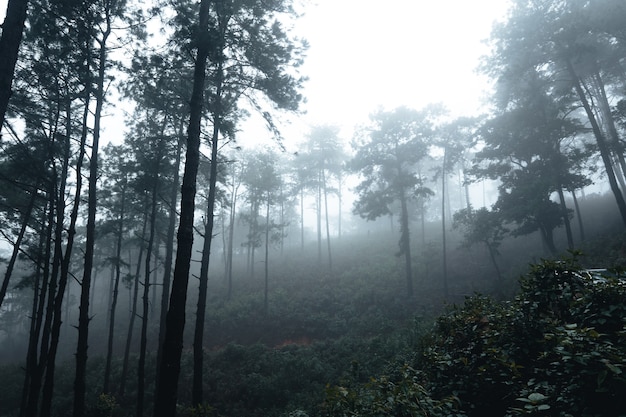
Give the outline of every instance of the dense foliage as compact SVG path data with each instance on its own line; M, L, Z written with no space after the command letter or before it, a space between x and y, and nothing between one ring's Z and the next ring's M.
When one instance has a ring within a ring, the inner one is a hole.
M339 386L330 390L328 396L333 416L353 415L372 416L389 414L407 416L429 415L506 416L529 415L578 416L621 416L626 410L624 371L626 367L626 309L623 302L626 292L626 283L618 272L587 272L571 259L560 261L545 261L532 267L521 280L521 291L514 301L499 303L486 296L478 295L468 298L462 306L455 307L438 318L432 331L422 339L422 345L416 350L412 367L403 362L364 386L350 389Z

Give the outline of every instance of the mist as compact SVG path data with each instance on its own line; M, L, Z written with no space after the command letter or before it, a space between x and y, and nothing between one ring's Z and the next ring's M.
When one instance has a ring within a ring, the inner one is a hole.
M625 6L614 0L593 3L512 1L488 14L453 1L431 8L394 1L380 11L369 2L329 3L224 1L176 2L148 7L132 2L111 1L80 4L30 1L24 22L7 7L0 54L15 60L15 68L0 67L2 124L0 147L0 273L0 416L178 416L517 415L548 410L575 415L622 415L625 364L624 333L626 186L623 140L626 130L623 71Z

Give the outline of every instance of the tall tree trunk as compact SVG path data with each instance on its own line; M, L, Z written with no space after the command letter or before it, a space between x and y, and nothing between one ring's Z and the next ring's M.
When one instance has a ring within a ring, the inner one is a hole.
M143 258L144 247L142 243L140 246L137 262L136 271L134 275L134 284L131 305L129 323L126 340L119 391L120 397L124 397L125 393L126 384L131 345L133 336L135 319L137 315L137 305L139 289L139 277L141 269L141 265ZM148 220L148 213L144 213L142 230L141 235L141 243L145 239Z
M317 211L316 215L317 221L317 234L318 256L318 263L321 267L322 259L322 240L321 213L322 208L321 207L322 202L321 201L321 173L318 172L317 199L316 203L317 207Z
M270 193L268 190L267 197L266 215L265 236L265 251L264 274L264 313L267 318L269 311L268 297L269 287L269 246L270 224L269 216L270 212Z
M443 275L444 297L447 300L449 296L448 291L448 281L447 258L447 243L446 239L447 235L446 230L446 206L445 202L446 198L446 166L447 148L444 148L443 162L442 169L442 203L441 209L442 223L442 261Z
M151 263L156 231L157 198L158 194L158 178L160 167L160 163L161 153L159 152L157 156L158 160L152 181L153 185L151 200L150 223L144 270L144 278L142 304L141 327L140 345L137 376L137 389L136 412L136 417L143 417L144 411L145 377L145 359L147 347L147 335L149 312L149 306ZM163 143L162 137L159 145Z
M582 218L582 214L579 207L578 200L574 189L571 192L576 212L576 215L578 223L580 234L580 238L582 243L586 240L585 236L584 225Z
M401 253L403 253L405 258L405 271L407 286L407 293L408 297L413 297L413 279L412 264L410 246L409 226L408 209L406 196L403 188L399 194L401 206L401 217L400 221L401 225L401 234L400 245Z
M48 331L50 326L49 317L52 314L50 309L46 309L46 295L48 290L50 277L50 262L53 231L54 206L54 199L50 198L47 205L47 210L43 210L44 218L41 222L42 228L41 232L42 238L41 242L44 246L39 250L44 252L41 261L42 266L41 269L42 280L41 287L36 309L37 314L30 319L34 322L34 330L29 341L29 353L34 360L31 369L26 378L29 382L28 386L24 386L25 391L23 394L22 408L20 410L20 417L32 417L36 415L40 392L42 379L46 364L47 354L47 342L46 335L42 335L42 328ZM39 348L39 362L37 359L38 342L41 337ZM46 313L45 321L48 327L44 327L44 310Z
M0 130L4 123L5 115L10 97L12 93L11 89L15 67L17 62L19 49L22 38L22 35L27 14L28 0L8 0L5 19L2 25L2 34L0 38L0 72Z
M300 213L301 225L300 229L301 239L301 248L302 252L304 249L304 190L303 186L300 190Z
M196 184L199 160L200 137L205 78L206 63L210 46L210 40L208 32L209 10L210 0L201 0L199 12L198 39L198 49L195 63L193 88L190 104L191 109L188 133L186 158L181 195L181 210L177 241L178 245L170 301L166 321L166 331L163 347L163 353L158 371L158 384L154 407L154 417L174 417L176 413L176 406L178 394L178 380L180 372L180 362L182 353L186 302L193 242L193 228L195 205Z
M89 296L91 283L95 242L95 230L97 198L98 161L101 115L104 102L105 90L104 86L107 60L107 39L111 32L111 20L112 4L107 4L105 12L106 23L100 42L99 60L96 96L96 104L94 118L93 140L91 150L88 199L88 208L86 230L86 240L83 277L81 284L81 293L79 309L78 336L76 355L76 365L74 387L73 417L83 417L85 413L86 381L86 369L88 353L89 311Z
M343 178L341 170L340 169L338 176L338 188L337 192L338 200L338 238L341 239L342 233L342 207L343 201L342 203L343 195L342 189L343 183Z
M113 349L114 331L115 327L116 309L119 292L119 285L121 277L121 250L124 226L125 204L126 193L123 187L121 192L120 211L118 219L118 226L115 253L115 257L114 278L112 292L112 298L110 306L108 335L106 361L104 375L103 392L106 394L110 393L110 375Z
M52 404L56 358L62 322L62 312L64 294L68 283L71 258L76 231L76 227L81 199L82 185L82 168L84 161L88 131L87 121L89 116L89 103L92 89L88 86L85 91L81 133L78 159L76 163L76 179L74 199L70 216L70 220L67 232L67 242L64 255L60 251L62 231L58 229L56 239L59 245L55 251L60 263L60 275L57 294L49 297L54 298L53 313L54 320L52 324L50 344L46 355L47 359L46 374L43 390L41 410L41 415L46 416L50 415ZM59 193L57 205L59 205L57 216L57 222L63 228L63 221L64 193ZM69 161L70 151L68 142L65 149L65 159ZM65 168L60 188L65 188L64 182L66 170ZM71 121L70 114L70 109L68 109L68 133Z
M214 223L217 176L219 134L221 129L222 109L221 103L223 63L220 59L217 64L217 72L216 88L213 119L213 129L211 143L211 151L209 189L207 204L207 220L205 226L205 233L202 254L196 317L193 347L193 358L194 362L192 392L192 405L197 406L203 404L203 363L204 353L203 348L205 316L209 266Z
M227 261L227 268L226 273L228 286L227 299L231 300L230 299L232 295L232 279L234 240L234 231L236 216L236 210L237 194L239 185L234 183L235 179L233 177L233 189L231 199L230 209L229 224L228 248Z
M559 198L559 203L561 211L561 215L565 226L567 239L568 243L568 248L573 250L574 246L573 235L571 225L563 191L562 187L558 187L557 191Z
M157 353L157 367L160 362L162 355L162 347L165 335L165 327L170 291L172 264L174 249L174 237L176 226L178 193L180 182L179 174L181 159L181 153L183 142L184 119L181 117L179 128L175 160L174 179L169 198L169 212L167 234L165 245L165 255L163 281L160 307L159 330L159 335ZM156 376L158 378L158 372Z
M321 172L322 177L322 181L324 192L324 201L325 219L326 225L327 247L328 255L329 269L332 273L332 262L331 245L329 227L328 201L327 197L328 195L327 191L327 187L325 175L325 171L323 168Z

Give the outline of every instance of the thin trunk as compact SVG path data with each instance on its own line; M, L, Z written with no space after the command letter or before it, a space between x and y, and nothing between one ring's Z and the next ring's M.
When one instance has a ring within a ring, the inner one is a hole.
M149 312L149 305L151 265L152 255L154 246L156 231L157 200L158 192L158 176L160 168L160 164L161 152L157 154L157 161L155 171L152 179L153 185L151 198L150 225L144 270L144 276L142 304L140 346L137 375L137 389L136 412L136 417L143 417L144 411L145 379L145 359L147 347L147 335ZM164 142L161 138L160 145Z
M327 197L328 195L327 191L327 187L325 175L325 171L323 168L321 172L322 177L322 181L324 192L324 202L325 218L326 226L327 248L328 253L329 271L333 272L332 271L332 264L331 245L329 227L328 201Z
M499 295L501 295L502 287L502 277L501 272L496 260L496 252L492 245L489 242L485 241L485 245L486 245L489 253L492 264L493 265L496 272L497 281L495 282L496 290Z
M342 231L342 185L343 182L342 173L340 169L338 176L338 191L337 196L338 194L338 238L341 239Z
M578 223L580 234L581 242L583 242L587 239L585 237L584 224L582 218L582 214L579 207L578 200L574 189L571 192L576 212L576 215Z
M304 248L304 188L300 188L300 212L301 226L300 230L301 238L301 249L303 252Z
M121 190L120 213L119 212L115 259L114 279L110 312L110 316L108 332L107 352L104 379L103 392L106 394L110 393L110 375L113 350L114 331L115 327L116 309L118 299L120 278L121 278L121 253L124 224L126 193L125 187L126 183L126 178L124 178L124 185Z
M93 140L91 150L88 199L88 211L86 229L86 239L84 263L79 310L78 331L78 338L76 352L76 363L74 387L73 417L81 417L85 416L86 376L86 370L88 354L89 310L89 296L91 283L95 242L95 236L97 196L98 161L100 131L100 124L105 92L104 84L105 80L107 54L106 43L111 31L111 4L108 4L105 11L106 25L100 41L99 62L94 119Z
M67 241L65 255L61 253L60 245L56 252L55 258L59 258L60 268L59 289L54 299L54 320L52 324L52 330L49 349L47 355L47 366L42 398L41 415L46 416L50 415L52 404L56 355L60 338L62 309L65 290L68 284L70 264L76 230L76 226L81 199L82 183L82 168L84 161L88 131L87 122L89 114L89 104L91 91L88 87L85 92L85 100L82 118L82 128L79 149L79 155L76 164L76 178L75 191L72 209L70 215L70 221L67 231ZM57 205L58 205L57 222L63 224L64 193L59 193ZM70 151L68 142L65 149L65 160L69 161ZM65 174L67 171L65 167L60 188L64 189ZM62 230L58 230L57 235L60 244ZM70 113L67 109L68 119Z
M228 247L227 264L227 276L228 288L227 299L231 300L230 299L232 295L232 277L233 261L234 239L234 231L236 215L236 206L238 186L233 185L233 193L231 199L231 204L229 220L230 225L229 226Z
M401 241L400 239L401 250L405 257L405 270L407 285L407 293L408 297L413 297L413 281L412 264L410 246L409 225L407 200L403 189L400 193L401 213Z
M174 179L169 198L169 213L167 235L165 245L165 255L163 279L159 318L159 335L157 353L157 366L161 362L162 352L162 346L164 341L166 317L170 292L172 265L174 250L174 238L176 225L177 211L178 192L180 184L180 177L179 173L181 160L181 152L183 144L183 139L184 119L181 117L179 128L175 160ZM156 378L160 375L157 373Z
M561 213L565 227L568 244L568 247L570 250L574 248L574 244L572 230L569 215L564 196L563 190L560 186L557 191L559 198Z
M189 124L185 168L181 193L181 210L177 241L178 245L169 308L166 319L166 325L162 356L158 371L158 384L154 407L154 417L175 417L178 392L178 382L183 344L183 338L185 322L185 311L190 265L192 255L196 184L199 161L199 154L202 111L202 104L204 99L205 73L210 44L208 32L209 10L210 0L201 0L199 12L198 49L195 63L193 88L190 106L191 110Z
M211 143L211 149L209 189L207 204L207 220L205 226L205 233L203 245L199 283L199 288L193 346L193 358L194 362L192 392L192 406L200 406L203 402L203 364L204 354L203 350L204 330L209 267L213 230L216 193L219 137L221 126L222 109L221 104L223 63L220 59L217 64L217 79L215 83L216 92L214 106L213 129Z
M264 313L267 318L269 311L268 299L269 279L269 246L270 224L269 216L270 212L270 193L268 190L267 197L266 215L265 240L265 251L264 274Z
M317 207L317 211L316 215L317 219L317 234L318 256L318 264L321 265L322 261L322 245L321 238L322 240L321 217L321 173L318 173L317 199L316 203Z
M143 257L144 247L141 243L138 256L134 283L130 317L126 340L120 383L119 393L120 397L124 397L125 393L126 383L127 378L130 353L134 329L134 322L137 315L137 305L139 289L139 276L141 269L141 265ZM144 213L143 223L141 237L141 242L143 242L145 238L148 219L147 213Z
M254 279L255 273L255 255L257 243L257 238L260 239L259 232L258 215L259 217L259 205L258 201L253 200L252 205L252 220L250 228L250 237L251 241L250 246L250 275L251 279Z
M539 225L539 229L543 244L545 249L550 252L551 256L557 256L558 252L555 245L553 235L553 230L550 228L542 226L544 225Z
M37 301L37 306L33 305L33 311L37 312L31 319L34 324L30 337L28 350L28 354L32 362L27 368L27 374L25 380L24 391L22 397L22 406L19 413L21 417L30 417L36 415L41 385L41 380L45 367L46 347L42 338L40 350L40 360L37 361L38 342L41 334L44 320L44 312L46 305L46 296L49 283L50 273L50 260L53 228L51 219L53 218L54 206L53 201L51 198L47 206L47 210L43 210L44 218L41 222L42 227L40 241L42 245L39 252L44 252L38 265L38 269L42 276L42 280L40 290ZM44 220L48 217L48 221Z
M447 301L449 295L448 292L448 277L447 262L446 219L446 206L445 202L446 198L446 164L447 148L444 148L443 162L442 169L442 204L441 208L442 224L442 261L443 275L444 297Z

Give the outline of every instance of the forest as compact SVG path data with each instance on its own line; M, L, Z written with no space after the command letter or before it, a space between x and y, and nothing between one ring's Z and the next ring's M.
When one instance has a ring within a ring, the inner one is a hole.
M478 71L493 82L486 111L481 116L453 116L444 103L378 109L347 138L342 125L318 124L292 138L281 117L299 117L305 100L307 41L295 35L301 4L291 0L173 0L146 4L123 0L8 0L0 45L0 417L97 416L211 417L486 416L626 416L626 199L626 3L621 0L511 0L506 18L494 24ZM247 147L238 136L250 119L261 120L260 134L273 139ZM125 113L123 137L106 137L112 111Z

